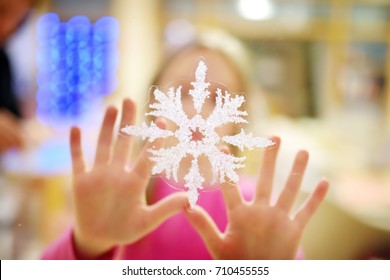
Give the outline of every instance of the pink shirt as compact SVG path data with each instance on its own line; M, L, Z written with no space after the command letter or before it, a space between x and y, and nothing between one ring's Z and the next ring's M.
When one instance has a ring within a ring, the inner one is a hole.
M179 259L194 260L198 259L203 260L212 259L201 238L185 217L183 213L179 213L168 219L155 230L148 235L134 243L126 246L122 249L116 248L99 257L99 259L127 259L132 260L163 259L170 260ZM198 203L201 206L210 214L221 231L224 231L227 224L226 210L220 189L201 194ZM42 257L44 259L77 259L75 252L73 240L73 231L69 230L58 240L45 251ZM162 179L156 179L156 192L158 200L176 191L172 188ZM247 199L251 199L255 185L254 180L242 179L240 183L240 187L244 197Z

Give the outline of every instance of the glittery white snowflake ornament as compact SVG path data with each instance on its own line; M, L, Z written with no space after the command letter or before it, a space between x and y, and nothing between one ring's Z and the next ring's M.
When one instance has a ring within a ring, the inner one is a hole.
M247 112L239 109L246 99L240 95L231 96L226 90L224 94L220 88L216 90L215 106L212 112L207 118L203 118L200 114L206 99L212 94L207 90L210 84L206 80L207 65L201 60L198 65L195 73L196 81L190 84L194 87L188 92L192 97L196 114L190 119L184 112L182 104L182 87L170 88L166 94L157 88L153 93L156 102L148 106L153 110L144 115L166 118L177 125L176 132L159 128L153 121L148 126L145 122L140 126L126 126L120 130L127 134L146 138L151 142L158 138L175 137L178 141L177 145L167 148L162 148L157 150L152 148L148 149L151 155L150 160L156 163L152 170L152 174L159 174L165 172L167 179L172 178L178 183L178 171L182 159L190 155L193 159L190 167L184 178L184 186L188 191L188 198L191 207L195 206L199 196L199 192L203 187L205 180L199 169L198 158L203 155L207 157L211 164L213 177L212 184L225 182L225 178L236 184L239 179L236 169L244 167L245 157L239 157L221 152L217 145L221 140L226 143L238 147L241 151L246 148L251 150L256 147L266 148L274 144L271 140L259 137L253 137L251 133L246 134L242 128L240 133L233 135L219 136L215 129L225 124L234 123L247 123L244 117L247 116ZM193 140L193 134L196 130L202 134L202 140Z

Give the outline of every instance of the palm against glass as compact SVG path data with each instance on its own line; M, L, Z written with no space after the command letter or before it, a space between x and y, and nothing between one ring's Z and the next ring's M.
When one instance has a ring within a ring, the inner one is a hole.
M76 249L80 257L93 258L103 253L116 245L132 243L141 238L154 229L167 218L185 208L186 202L186 196L182 193L176 193L152 205L147 205L145 193L153 164L148 160L147 149L152 145L159 147L162 143L157 141L146 145L131 170L126 168L131 148L131 140L120 135L113 145L113 137L114 126L117 115L117 110L111 106L106 112L99 137L94 165L91 170L87 170L83 158L81 144L81 134L79 128L72 128L70 140L73 169L73 194L75 206L76 222L74 234ZM135 104L128 99L123 101L121 124L133 124L135 116ZM163 127L164 122L157 120L158 126Z
M296 257L299 244L302 234L308 222L319 206L324 198L328 189L328 182L324 180L320 181L311 196L294 217L290 217L291 209L298 193L308 160L308 154L305 150L298 152L286 184L275 205L271 205L270 203L276 159L280 143L280 138L275 137L271 138L276 144L274 148L265 151L254 198L249 202L244 201L238 187L227 184L221 187L227 209L228 223L225 233L221 233L208 214L201 207L195 207L192 212L187 212L186 216L202 237L212 256L217 259L292 259Z

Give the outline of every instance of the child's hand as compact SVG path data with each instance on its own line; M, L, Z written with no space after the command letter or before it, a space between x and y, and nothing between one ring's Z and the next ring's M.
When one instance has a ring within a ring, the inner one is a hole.
M182 193L177 193L166 198L153 205L147 205L145 192L149 181L152 164L148 159L148 153L146 149L152 146L151 142L145 146L131 170L126 169L131 146L130 139L120 135L113 145L113 133L117 112L116 108L110 107L106 111L99 138L94 165L90 171L86 169L82 154L80 129L75 127L71 129L70 141L73 169L73 192L75 208L76 223L74 233L74 239L77 253L80 258L94 258L105 252L116 245L131 243L141 238L154 229L167 218L185 208L186 202L186 196ZM121 124L133 124L135 116L135 104L130 100L123 101ZM162 145L161 141L156 141L152 144L157 147ZM160 127L164 127L164 123L157 121Z
M298 193L308 160L308 154L305 150L298 152L292 169L286 184L275 205L270 204L276 158L280 142L279 138L274 137L272 141L277 142L273 148L265 150L264 156L253 200L249 202L244 202L238 187L227 184L221 186L228 214L228 224L225 232L221 233L208 214L197 205L192 211L187 212L186 216L202 237L212 256L216 259L295 259L301 237L306 225L321 203L328 189L328 184L326 180L320 181L312 195L294 217L290 216L291 209Z

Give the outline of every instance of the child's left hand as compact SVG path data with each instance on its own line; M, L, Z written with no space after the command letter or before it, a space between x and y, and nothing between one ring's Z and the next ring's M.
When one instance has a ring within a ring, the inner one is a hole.
M152 231L167 219L185 208L186 198L183 193L175 193L151 205L146 202L146 190L148 185L153 164L149 159L147 150L154 145L161 148L162 140L146 144L132 168L128 168L129 156L131 149L131 139L120 135L114 142L113 136L114 126L118 112L115 107L110 107L106 111L101 130L96 151L95 164L88 170L83 159L81 141L81 130L76 127L71 128L70 143L73 167L73 178L72 191L75 209L74 245L77 256L84 259L95 259L115 246L130 244L142 238ZM122 124L133 124L135 117L135 103L126 98L122 106ZM158 126L164 126L163 122L156 120Z
M225 233L221 233L209 215L199 205L186 213L187 218L202 237L211 255L216 259L295 259L302 234L308 222L319 206L324 198L328 189L328 182L324 180L320 181L313 193L306 203L292 219L290 215L291 209L298 193L308 160L308 153L304 151L298 151L292 170L284 188L275 205L270 204L276 158L280 142L279 138L275 137L271 140L277 143L273 148L265 150L264 156L253 200L249 202L244 201L238 187L226 183L221 187L227 209L228 223Z

